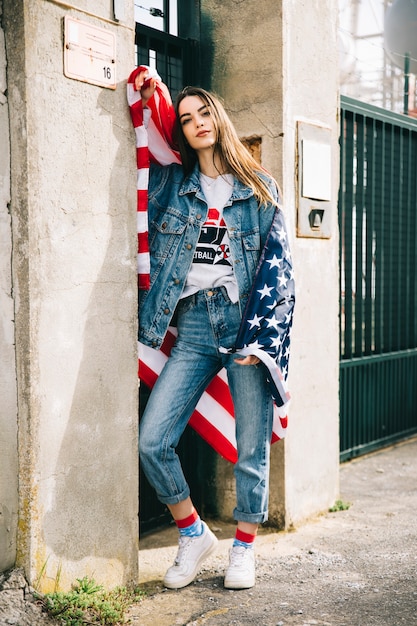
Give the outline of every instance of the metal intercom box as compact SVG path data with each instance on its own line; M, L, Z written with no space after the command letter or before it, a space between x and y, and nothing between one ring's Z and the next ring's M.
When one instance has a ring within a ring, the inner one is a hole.
M332 191L332 162L331 139L331 129L323 125L298 120L297 125L296 177L297 219L297 237L330 238L332 213L331 207Z

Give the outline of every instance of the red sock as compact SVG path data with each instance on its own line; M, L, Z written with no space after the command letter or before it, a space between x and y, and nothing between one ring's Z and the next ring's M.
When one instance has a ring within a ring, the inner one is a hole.
M193 523L197 521L198 517L199 517L197 511L193 508L193 512L187 517L180 520L175 520L176 525L179 529L184 528L185 528L192 525Z
M256 534L252 534L246 533L237 528L236 531L235 538L236 540L244 543L251 544L253 543L256 537Z

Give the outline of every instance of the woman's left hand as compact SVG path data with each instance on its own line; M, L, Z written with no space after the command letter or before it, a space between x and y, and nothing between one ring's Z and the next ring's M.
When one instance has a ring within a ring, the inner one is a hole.
M142 99L143 106L146 106L147 102L153 95L156 89L157 83L157 79L148 77L148 71L142 71L137 74L134 82L136 91L140 91Z
M243 358L237 359L234 361L240 365L257 365L260 363L260 359L254 355L250 355Z

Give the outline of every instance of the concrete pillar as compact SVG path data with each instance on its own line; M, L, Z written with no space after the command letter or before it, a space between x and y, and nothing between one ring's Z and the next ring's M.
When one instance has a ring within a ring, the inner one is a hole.
M297 276L297 307L292 344L292 360L290 384L293 398L291 413L291 425L285 450L286 525L295 525L304 519L329 508L339 494L339 243L338 220L339 160L339 79L337 33L338 17L338 1L294 3L290 0L283 0L283 95L284 129L282 180L285 192L284 199L292 214L291 229L295 231L296 188L294 182L298 174L294 157L296 142L296 124L299 120L331 128L331 201L328 209L331 213L330 239L295 238L293 246L294 263Z
M16 381L14 342L14 318L11 277L11 258L12 252L11 223L9 211L10 193L10 147L6 75L6 55L3 29L0 26L0 135L1 139L0 156L0 316L0 409L0 572L13 566L16 556L16 540L18 497L17 426ZM2 12L2 5L0 1L0 24Z
M339 358L338 347L338 306L339 300L337 199L338 185L338 71L337 26L338 4L336 0L324 3L266 0L261 3L254 0L243 2L202 0L202 67L207 76L205 83L221 96L242 138L261 138L261 162L276 178L282 188L285 213L295 269L297 301L292 339L289 384L292 400L287 438L272 447L271 464L270 523L278 527L290 527L328 508L338 495L339 438L338 434L339 412L338 387ZM331 140L331 216L330 239L300 238L296 236L297 210L297 123L300 119L329 127ZM232 467L219 459L217 487L221 514L229 517L234 504Z
M8 67L11 145L11 206L13 241L13 289L15 300L18 402L19 512L17 543L17 565L23 566L30 581L44 591L69 587L76 579L87 575L109 588L136 579L138 538L137 382L136 324L137 313L134 139L126 103L125 80L133 65L133 2L126 0L126 23L114 22L112 0L77 1L77 9L57 0L3 0ZM115 35L116 90L64 76L64 19L66 15Z

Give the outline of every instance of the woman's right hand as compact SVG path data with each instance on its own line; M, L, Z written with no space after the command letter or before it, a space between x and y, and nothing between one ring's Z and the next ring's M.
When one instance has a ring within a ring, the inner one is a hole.
M154 93L157 85L157 79L154 78L148 79L148 73L146 70L138 73L135 79L135 87L136 91L140 91L142 99L143 106L145 106Z

